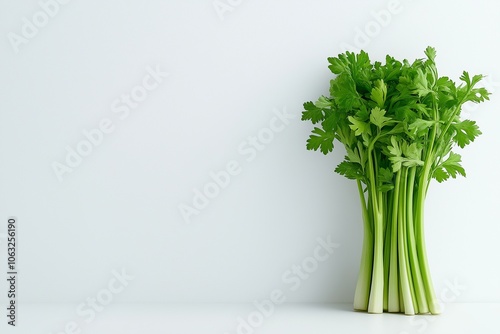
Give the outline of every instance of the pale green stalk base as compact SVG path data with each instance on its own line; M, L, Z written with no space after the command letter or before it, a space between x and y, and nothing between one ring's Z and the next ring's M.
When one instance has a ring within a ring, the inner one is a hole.
M364 192L361 184L358 180L358 189L362 207L364 226L364 234L362 255L354 302L354 309L371 313L381 313L385 311L396 313L402 312L407 315L422 314L440 314L440 306L434 292L425 248L423 224L423 205L428 184L423 181L426 177L426 167L418 176L416 167L402 167L397 173L395 179L395 187L388 194L379 192L375 187L368 187L368 197Z

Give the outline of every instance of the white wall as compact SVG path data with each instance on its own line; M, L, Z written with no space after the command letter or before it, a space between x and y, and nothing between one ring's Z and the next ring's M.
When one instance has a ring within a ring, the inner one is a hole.
M494 92L491 101L468 113L480 125L483 135L462 153L468 177L432 186L427 203L427 244L437 293L455 280L460 286L457 301L500 301L500 255L498 205L500 201L498 170L500 72L498 67L500 7L496 1L309 1L230 1L235 5L220 18L211 1L76 1L50 8L54 14L42 27L20 42L17 53L10 40L13 32L22 38L23 18L44 20L38 1L0 1L0 6L0 184L0 220L14 214L19 220L20 300L80 302L107 286L113 271L123 269L134 277L119 297L120 301L247 301L268 297L273 289L285 290L287 301L351 301L357 275L362 235L360 212L355 184L333 173L333 169L343 156L341 146L329 157L304 149L311 125L300 121L301 104L327 92L330 75L325 58L339 54L344 46L363 47L373 59L382 59L388 53L399 58L418 59L427 45L436 47L440 72L457 79L463 70L489 75L489 89ZM202 189L211 179L210 173L224 170L229 163L234 173L226 187L187 224L180 213L179 204L192 205L193 189ZM112 128L72 172L64 174L60 183L52 166L55 161L66 164L67 145L74 150L85 138L81 131L97 128L100 124ZM288 270L313 255L319 241L328 237L339 245L297 289ZM146 75L155 70L168 73L127 116L121 94L140 93L144 77L148 86L155 85ZM249 150L252 135L266 135L271 124L275 129L268 143L253 153ZM5 271L5 224L1 224L1 269ZM285 123L275 120L276 113L293 115ZM371 36L363 39L360 32L368 29ZM390 16L380 14L392 9Z

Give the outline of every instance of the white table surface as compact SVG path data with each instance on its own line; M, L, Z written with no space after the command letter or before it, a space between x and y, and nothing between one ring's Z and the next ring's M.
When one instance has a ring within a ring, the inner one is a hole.
M1 333L43 334L82 333L96 334L127 333L216 334L326 334L344 333L349 334L361 333L366 334L412 334L417 333L462 334L500 334L500 303L458 303L445 305L443 314L436 316L407 316L400 314L386 314L376 315L351 311L351 304L284 304L276 306L272 314L264 318L260 327L250 327L250 330L237 329L239 317L246 319L256 308L250 304L127 304L111 303L98 313L93 321L87 323L83 317L76 315L77 304L32 304L20 305L18 312L18 325L14 328L6 325L4 315ZM73 321L80 326L76 329L65 331L65 327Z

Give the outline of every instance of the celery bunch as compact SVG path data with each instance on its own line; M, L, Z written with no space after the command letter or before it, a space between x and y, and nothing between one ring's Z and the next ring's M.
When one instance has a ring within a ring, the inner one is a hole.
M439 306L433 287L425 248L423 219L426 193L433 178L440 182L465 174L460 155L453 151L456 146L463 148L472 142L481 133L475 121L461 119L460 115L463 105L468 102L478 103L490 99L487 89L476 86L484 77L463 72L458 85L447 77L438 77L435 61L435 50L429 46L425 51L426 59L418 59L411 63L406 60L399 61L387 55L384 64L377 62L371 63L367 53L362 51L358 54L348 52L328 59L331 72L337 76L330 81L330 97L322 96L315 102L305 102L302 118L316 125L307 141L307 150L319 150L326 155L333 150L335 139L344 145L346 152L345 160L340 163L334 171L357 182L364 226L364 237L360 270L354 298L354 308L372 313L391 312L403 312L408 315L423 313L440 314Z

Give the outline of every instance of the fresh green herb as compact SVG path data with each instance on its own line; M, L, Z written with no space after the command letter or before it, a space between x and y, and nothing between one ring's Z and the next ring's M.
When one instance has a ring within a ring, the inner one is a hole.
M432 284L424 240L424 201L432 178L440 182L465 174L460 155L452 150L457 146L462 148L474 141L481 133L475 121L461 119L460 114L465 102L479 103L489 99L489 92L484 88L478 88L477 84L483 79L482 75L471 76L464 71L458 85L447 77L438 77L435 61L435 48L428 47L425 51L426 59L418 59L411 63L406 60L399 61L390 56L386 57L384 65L380 62L371 63L367 53L362 51L358 54L348 52L329 59L329 68L336 77L330 81L330 97L322 96L315 102L305 102L302 120L311 121L315 126L307 142L307 150L320 150L325 155L333 150L335 139L344 145L346 152L345 160L338 165L334 171L357 182L364 226L364 237L360 270L354 300L354 308L372 313L391 312L403 312L407 314L428 313L439 314L440 310Z

